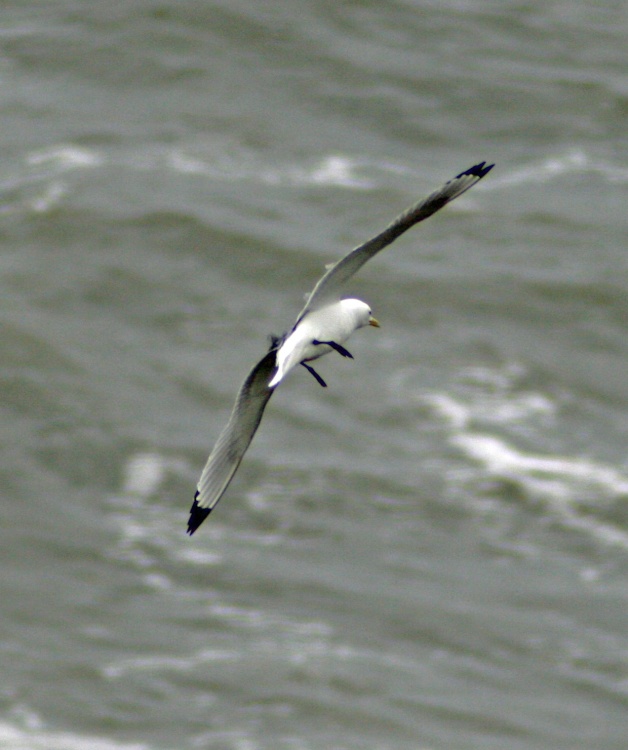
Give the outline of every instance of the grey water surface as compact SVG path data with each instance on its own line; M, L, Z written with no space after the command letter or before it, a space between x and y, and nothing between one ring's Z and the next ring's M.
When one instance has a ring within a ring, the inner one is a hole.
M622 750L628 746L628 55L628 6L624 1L339 0L108 0L104 2L12 0L0 8L0 438L0 750ZM268 335L288 328L326 265L385 226L400 210L481 159L497 162L486 180L365 266L346 291L367 301L383 327L358 332L349 345L354 361L330 355L318 367L329 385L325 391L303 370L282 384L229 492L192 539L184 531L197 478L243 378L265 349Z

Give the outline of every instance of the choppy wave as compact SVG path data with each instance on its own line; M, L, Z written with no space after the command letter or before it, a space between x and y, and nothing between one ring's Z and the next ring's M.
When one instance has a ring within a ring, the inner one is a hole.
M417 168L356 154L324 154L300 163L298 159L264 153L237 143L218 139L200 144L181 144L173 146L151 145L130 153L69 143L56 144L26 154L22 165L18 166L0 182L0 215L18 212L46 213L61 204L80 184L77 178L79 174L105 167L116 170L171 172L190 177L198 177L213 181L242 182L278 187L331 187L355 190L370 190L393 186L416 192L416 182L424 183L424 177ZM585 149L572 148L560 153L552 154L528 164L512 165L502 164L491 180L478 186L475 195L482 191L493 191L526 184L538 184L571 174L596 174L609 182L624 184L628 183L628 167L589 154ZM475 198L466 198L454 205L451 210L464 210Z
M267 612L214 600L208 604L206 616L212 621L222 622L235 629L253 631L256 651L264 643L263 653L258 653L255 657L245 649L205 648L183 656L161 655L123 659L109 663L101 669L106 679L115 680L137 672L193 672L208 665L223 662L249 662L253 657L264 661L282 661L286 663L303 665L309 661L320 659L322 655L329 657L333 652L340 653L344 648L332 643L333 629L324 622L287 620Z
M148 452L140 452L129 457L124 468L121 491L109 499L110 521L117 530L117 544L111 554L117 558L130 562L140 570L145 584L154 589L174 589L174 584L162 569L158 561L164 550L167 556L177 547L173 538L175 534L182 535L184 526L184 515L182 511L175 516L171 508L166 507L159 503L156 497L157 493L170 476L188 476L189 468L183 460ZM209 564L220 559L216 554L197 552L203 564Z
M149 750L150 746L144 743L126 743L100 737L84 735L74 732L49 729L38 716L31 711L22 708L14 711L19 717L14 723L6 720L0 722L0 750Z
M3 425L3 696L0 748L10 750L151 750L186 747L290 750L538 746L590 750L624 746L625 706L626 419L624 292L627 157L624 146L626 12L623 4L432 2L310 4L295 23L282 3L26 3L7 4L2 30L3 168L0 183L4 309L15 330L2 350L8 394ZM276 408L270 441L258 443L228 504L190 541L185 521L208 429L219 422L232 373L249 367L246 341L296 302L307 274L335 256L336 242L349 233L360 239L363 211L392 218L382 204L403 205L481 158L498 162L491 176L408 242L429 247L415 260L361 276L421 336L386 360L396 334L385 335L383 367L421 370L420 385L383 403L381 383L359 366L345 401L341 382L326 395L323 415L310 423L318 399ZM494 364L510 357L531 361L532 373ZM409 319L403 310L416 293L424 304ZM444 375L479 360L490 365L457 375ZM32 713L15 705L27 696Z
M527 184L537 184L547 182L564 175L579 174L596 174L609 182L624 184L628 183L628 167L588 153L585 149L577 148L571 148L555 154L550 153L545 157L524 165L512 166L508 169L495 172L491 180L481 185L482 189L489 191L495 191L505 187L509 187Z
M449 433L448 442L477 467L464 476L464 482L488 480L505 481L517 487L530 502L541 503L561 524L604 542L628 548L628 532L618 524L607 520L606 516L613 515L613 509L622 505L628 496L628 474L625 470L593 460L587 457L538 453L527 451L517 446L517 436L514 429L526 425L525 433L527 440L542 435L550 421L560 420L560 406L546 394L532 391L517 391L515 381L520 375L520 367L513 367L495 371L484 370L480 379L490 380L490 387L465 388L464 394L438 391L424 394L419 398L445 425ZM452 470L449 481L458 482L461 476Z
M60 204L67 194L71 191L70 174L80 170L97 168L104 163L104 157L95 150L71 144L59 144L27 153L22 164L18 166L0 182L0 214L20 212L45 213Z
M194 153L191 149L178 148L163 155L163 163L174 171L186 174L200 175L213 179L236 181L241 180L252 181L275 186L294 186L323 185L356 189L367 189L374 186L374 181L367 176L368 165L361 161L345 155L336 154L324 155L320 159L304 165L289 163L270 163L261 159L258 155L244 149L224 152L218 148L215 153Z

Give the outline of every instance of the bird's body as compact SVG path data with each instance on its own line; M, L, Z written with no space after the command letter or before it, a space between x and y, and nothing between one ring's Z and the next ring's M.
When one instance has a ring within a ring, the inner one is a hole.
M296 325L277 351L277 370L268 387L275 387L296 366L319 358L335 349L329 342L333 342L338 346L342 344L359 328L370 325L377 327L378 323L372 316L369 306L360 300L349 298L307 313Z
M290 332L280 339L273 339L270 349L251 371L240 388L229 421L220 434L206 464L198 484L188 523L188 533L192 534L205 519L225 492L243 457L259 425L265 408L276 387L299 364L304 366L322 386L327 385L308 363L334 350L344 357L352 357L343 345L356 329L370 325L379 326L366 303L356 299L340 299L341 286L365 263L413 225L427 218L473 186L489 172L493 165L486 166L483 162L463 172L398 217L382 232L353 250L328 269L316 285Z

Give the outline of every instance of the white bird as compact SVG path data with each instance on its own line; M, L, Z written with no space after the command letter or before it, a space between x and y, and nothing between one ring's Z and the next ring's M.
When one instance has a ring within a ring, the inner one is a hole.
M208 459L198 483L188 522L188 534L193 534L222 497L235 473L260 423L265 407L277 386L296 365L303 365L324 388L327 384L308 363L334 350L345 357L353 356L342 346L355 330L367 326L380 326L366 303L356 299L340 299L341 288L367 261L415 224L427 218L472 187L494 167L481 162L461 173L424 199L400 215L382 232L353 250L328 269L315 286L290 332L279 338L273 337L270 349L252 369L241 387L228 422L220 434Z
M303 363L322 385L320 378L306 362L316 359L333 350L338 351L343 357L353 357L341 344L357 329L368 325L379 327L379 323L372 315L369 306L360 300L350 298L339 301L311 311L296 325L277 351L277 370L268 387L274 388L292 368Z

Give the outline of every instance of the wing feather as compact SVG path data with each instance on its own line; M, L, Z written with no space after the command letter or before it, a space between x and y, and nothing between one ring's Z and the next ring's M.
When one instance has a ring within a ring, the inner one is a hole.
M270 350L251 370L240 389L228 422L220 434L205 466L198 484L188 523L188 533L192 535L223 496L258 428L265 408L275 389L267 386L276 367L276 353L283 339L274 339ZM461 173L424 199L400 215L382 232L356 248L328 269L315 286L297 319L295 327L307 313L339 298L342 285L360 269L362 265L415 224L427 218L472 187L492 169L493 164L486 166L484 161Z
M320 307L339 296L342 285L362 267L374 255L389 245L402 234L417 223L426 219L472 187L490 171L494 165L485 166L484 161L461 173L424 199L402 213L383 231L353 250L336 263L331 266L318 282L309 296L303 309L297 319L295 326L309 312Z
M276 363L276 350L274 347L258 362L248 375L240 389L228 422L220 434L205 466L198 484L188 523L188 532L190 536L206 518L225 492L259 426L265 408L275 389L267 387Z

